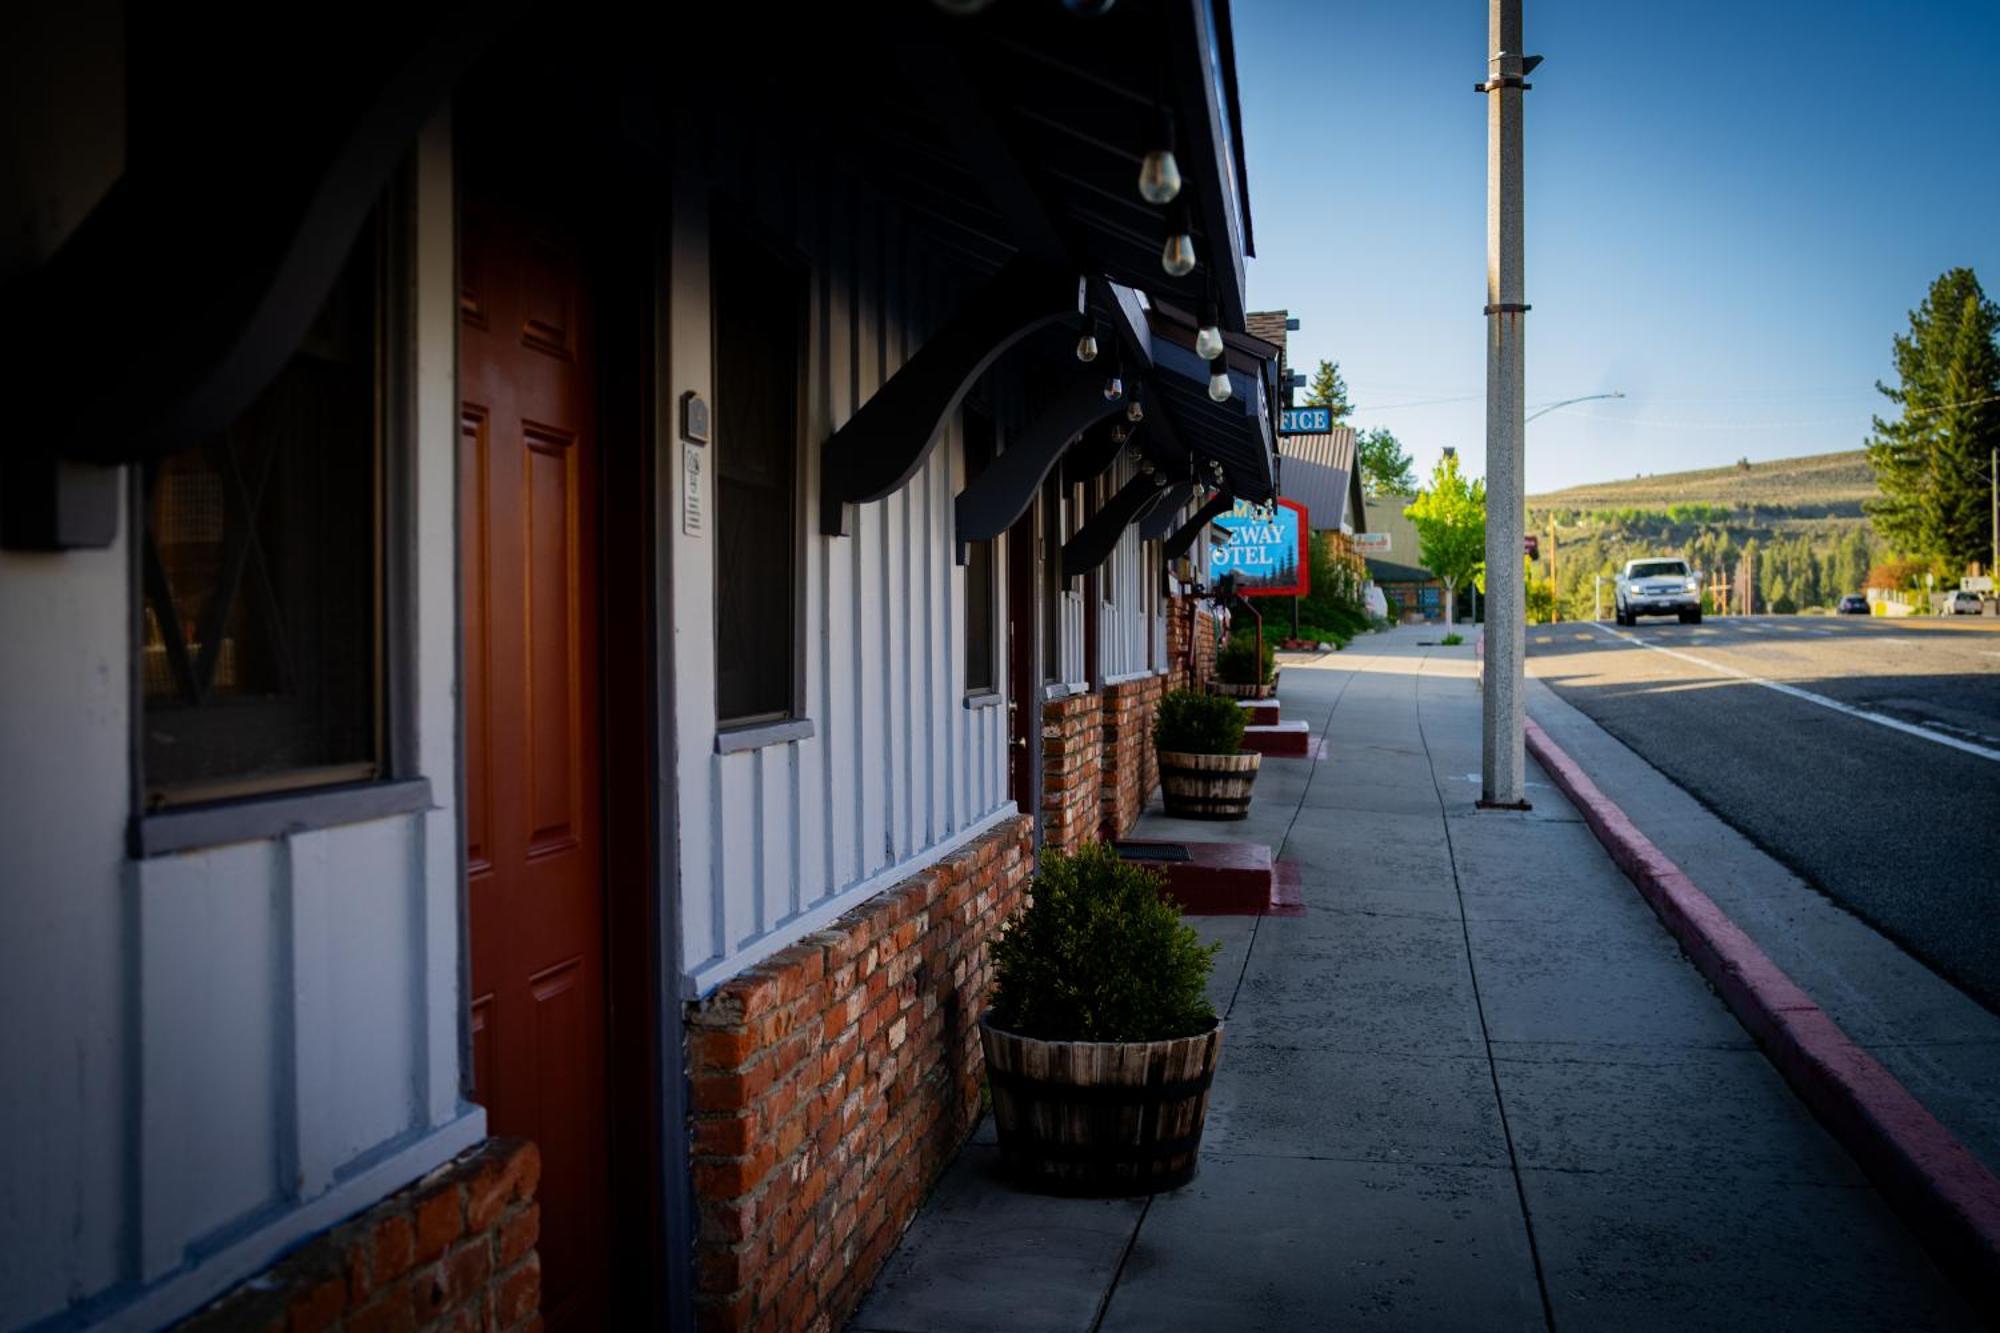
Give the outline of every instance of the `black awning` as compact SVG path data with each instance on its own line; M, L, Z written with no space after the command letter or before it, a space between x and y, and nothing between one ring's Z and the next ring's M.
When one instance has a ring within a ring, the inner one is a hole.
M316 28L282 20L288 42L311 45L309 53L253 55L244 45L279 20L226 5L213 10L135 11L128 42L131 127L125 173L47 264L18 281L0 301L1 355L32 390L16 400L30 420L17 423L9 447L106 464L159 456L220 430L244 409L294 353L341 268L358 232L425 123L444 105L457 81L519 7L418 2L322 19Z

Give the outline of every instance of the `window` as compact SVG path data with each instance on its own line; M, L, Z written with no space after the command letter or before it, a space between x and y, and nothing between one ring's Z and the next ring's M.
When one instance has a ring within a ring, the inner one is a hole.
M796 710L796 531L798 524L796 484L806 288L804 275L792 262L734 228L723 227L714 252L713 289L716 408L714 443L717 683L718 720L725 725L745 725L791 718Z
M992 540L968 542L965 561L966 625L965 691L970 694L996 690L995 565ZM989 413L968 406L963 415L966 485L978 477L994 456L996 447L994 420Z
M145 806L155 810L229 797L385 777L383 603L384 230L379 218L369 223L300 349L248 409L218 437L145 467L142 474L141 777Z
M1063 679L1062 658L1062 609L1064 588L1059 576L1061 539L1065 528L1063 486L1052 476L1044 481L1038 502L1034 505L1038 585L1041 591L1044 628L1043 655L1043 678L1045 682L1058 682Z

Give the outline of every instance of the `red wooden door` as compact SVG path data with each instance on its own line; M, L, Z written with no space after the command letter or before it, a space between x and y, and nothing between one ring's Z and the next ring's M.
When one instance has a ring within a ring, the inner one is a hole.
M490 1132L534 1139L543 1157L540 1197L543 1310L552 1329L600 1327L607 1297L608 1207L604 897L600 761L596 414L587 297L579 256L561 237L496 208L468 200L462 233L460 518L464 632L465 784L475 1097L488 1108Z

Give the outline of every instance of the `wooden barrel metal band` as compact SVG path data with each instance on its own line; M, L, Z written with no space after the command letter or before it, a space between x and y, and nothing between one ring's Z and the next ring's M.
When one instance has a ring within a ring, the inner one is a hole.
M1190 1079L1154 1084L1093 1085L1083 1086L1040 1078L988 1066L987 1077L996 1086L1048 1100L1067 1102L1113 1102L1134 1106L1147 1106L1187 1099L1207 1091L1212 1083L1213 1069Z

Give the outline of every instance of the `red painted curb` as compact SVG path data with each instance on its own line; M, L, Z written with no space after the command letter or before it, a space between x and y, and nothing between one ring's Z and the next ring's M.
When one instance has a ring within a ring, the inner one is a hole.
M1526 722L1527 748L1582 813L1596 835L1806 1105L1834 1133L1988 1322L2000 1328L2000 1181L1869 1053L1853 1041L1593 783L1576 762L1531 719Z

